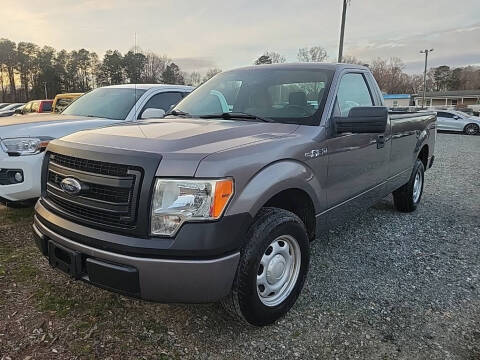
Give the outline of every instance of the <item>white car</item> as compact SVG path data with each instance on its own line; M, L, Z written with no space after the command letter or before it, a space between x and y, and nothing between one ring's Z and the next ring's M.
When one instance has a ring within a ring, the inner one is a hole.
M14 116L10 117L0 118L0 200L8 204L13 204L40 197L40 177L45 148L50 140L68 135L77 131L96 128L140 119L161 118L174 105L194 89L190 86L172 85L138 85L131 84L110 86L98 88L84 95L75 101L60 114L42 114L19 117Z
M462 132L468 135L475 135L479 133L480 125L480 118L475 116L471 116L465 113L460 111L450 110L436 110L437 114L437 129L441 131L449 131Z

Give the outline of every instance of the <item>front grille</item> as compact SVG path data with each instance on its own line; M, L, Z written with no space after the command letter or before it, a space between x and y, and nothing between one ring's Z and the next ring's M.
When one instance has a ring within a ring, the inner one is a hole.
M135 227L137 216L137 204L143 170L138 167L73 157L55 153L50 153L46 177L47 181L44 196L48 203L58 212L78 222L101 227L103 225L116 228L131 228ZM78 194L72 195L62 189L62 181L67 178L73 178L81 184L81 190Z
M51 154L50 159L52 161L59 165L69 168L93 173L111 176L126 177L128 172L129 168L128 166L111 163L79 158L68 156L61 154Z
M131 194L131 189L127 188L118 188L107 186L97 184L89 183L87 189L82 192L82 195L87 197L109 202L120 203L129 203ZM48 176L48 182L51 184L55 184L60 190L61 186L61 183L66 177L58 174L52 171L49 171Z

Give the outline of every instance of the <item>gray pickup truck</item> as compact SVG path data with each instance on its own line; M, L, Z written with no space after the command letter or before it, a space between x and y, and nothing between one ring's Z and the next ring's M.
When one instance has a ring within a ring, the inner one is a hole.
M389 114L373 76L367 67L344 64L279 64L243 68L221 73L196 89L162 119L153 119L81 132L50 142L43 165L41 198L37 201L33 228L37 245L50 264L73 277L114 292L151 301L200 303L221 301L232 314L253 325L265 325L274 322L291 308L301 292L308 271L310 241L322 237L327 228L351 219L360 211L393 192L395 207L402 212L413 212L420 202L424 184L424 171L432 166L436 131L435 113Z

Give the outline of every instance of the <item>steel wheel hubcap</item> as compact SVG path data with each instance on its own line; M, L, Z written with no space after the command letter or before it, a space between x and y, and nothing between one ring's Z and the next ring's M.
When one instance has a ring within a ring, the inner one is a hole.
M257 273L256 283L258 296L263 304L270 307L275 306L281 303L288 297L295 286L300 271L301 259L301 253L300 248L296 239L289 235L283 235L276 238L267 248L261 258Z
M423 179L421 174L420 171L417 171L414 182L413 189L413 199L414 203L417 203L420 197L422 187Z

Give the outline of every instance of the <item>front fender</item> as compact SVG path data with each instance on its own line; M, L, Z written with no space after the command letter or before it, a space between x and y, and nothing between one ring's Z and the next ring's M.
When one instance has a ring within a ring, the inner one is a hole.
M231 215L239 213L249 213L253 218L269 199L282 191L290 189L299 189L305 191L310 197L313 203L316 214L320 212L322 204L326 204L325 194L322 190L321 185L310 168L298 161L292 160L282 160L268 165L257 172L235 196L227 210L227 215Z

